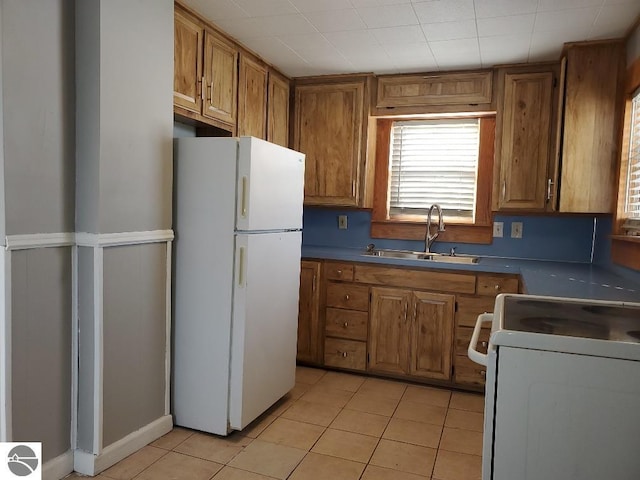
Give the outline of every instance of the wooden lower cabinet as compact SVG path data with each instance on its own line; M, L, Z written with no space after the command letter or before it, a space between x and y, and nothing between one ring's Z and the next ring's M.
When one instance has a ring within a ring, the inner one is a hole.
M298 337L298 361L335 368L406 379L419 382L449 385L471 390L481 390L484 386L485 367L473 363L467 356L467 350L478 314L493 311L496 295L500 293L517 293L520 285L517 275L495 273L457 272L390 267L352 262L321 261L302 261L299 328ZM479 349L486 351L491 329L483 328L480 336ZM322 282L318 281L322 270Z
M371 289L372 300L370 324L369 355L369 371L414 376L431 379L446 380L451 379L451 357L453 337L453 320L455 296L451 295L399 289L376 288Z
M320 310L320 281L321 263L316 261L302 261L301 265L299 299L299 310L297 340L297 360L301 362L312 363L321 363L320 350L321 335L319 318Z

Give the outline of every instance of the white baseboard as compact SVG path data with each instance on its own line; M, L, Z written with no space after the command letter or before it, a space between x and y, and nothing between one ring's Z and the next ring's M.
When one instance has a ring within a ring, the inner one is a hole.
M42 470L42 476L43 480L58 480L63 478L69 474L74 470L74 454L72 450L70 450L55 458L44 463Z
M171 415L166 415L104 448L101 454L97 455L80 450L74 451L74 470L79 473L92 476L96 475L155 440L167 433L173 428L173 420Z

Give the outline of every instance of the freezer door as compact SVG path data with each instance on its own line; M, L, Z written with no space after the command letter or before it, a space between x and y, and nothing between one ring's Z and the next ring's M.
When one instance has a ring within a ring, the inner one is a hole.
M304 189L304 154L252 137L241 137L238 159L236 215L236 230L241 231L251 231L297 229L302 228L302 216Z
M295 379L298 305L300 264L301 231L291 232L236 235L236 249L231 350L231 373L229 407L231 429L241 430L294 387Z

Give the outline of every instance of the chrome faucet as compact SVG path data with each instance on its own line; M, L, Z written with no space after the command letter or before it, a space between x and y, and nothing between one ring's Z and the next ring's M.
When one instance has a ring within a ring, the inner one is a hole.
M425 253L430 253L430 248L431 246L438 236L440 232L445 230L443 214L441 207L437 204L433 204L429 209L427 217L427 223L425 239ZM432 213L435 207L436 211L437 210L439 221L438 225L436 226L436 230L435 234L431 235L431 223Z

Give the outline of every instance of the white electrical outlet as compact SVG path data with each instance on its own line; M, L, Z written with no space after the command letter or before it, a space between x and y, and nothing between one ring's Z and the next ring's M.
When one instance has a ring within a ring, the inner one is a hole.
M504 226L503 222L494 222L493 225L493 237L502 238L503 236L503 226Z
M523 223L521 222L512 222L511 227L511 238L522 238L523 234Z
M339 215L338 218L338 228L341 229L347 229L348 227L348 222L347 215Z

